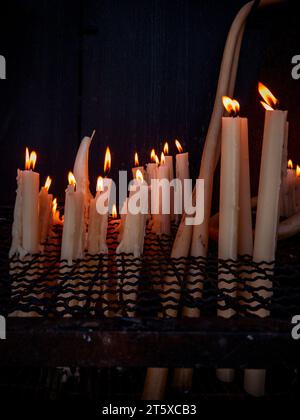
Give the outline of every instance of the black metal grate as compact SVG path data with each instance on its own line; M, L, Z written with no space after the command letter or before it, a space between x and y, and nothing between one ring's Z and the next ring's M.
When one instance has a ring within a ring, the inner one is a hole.
M1 219L1 236L8 239L4 240L0 251L1 265L1 277L0 294L2 313L23 316L57 316L94 317L111 316L164 317L182 314L182 308L201 311L202 315L216 316L218 310L244 316L252 316L266 310L274 318L287 319L296 313L300 305L300 261L298 257L299 238L294 238L287 247L279 246L276 262L256 264L247 256L241 257L238 261L218 260L213 253L207 259L199 258L170 258L170 252L176 230L175 224L171 236L159 238L147 229L143 258L136 258L128 254L116 255L115 251L118 244L118 222L112 219L109 223L107 239L109 250L107 255L86 255L84 259L76 261L70 266L64 261L60 261L60 250L61 228L57 227L54 234L44 246L44 252L21 260L14 258L8 260L8 250L11 226L10 213Z

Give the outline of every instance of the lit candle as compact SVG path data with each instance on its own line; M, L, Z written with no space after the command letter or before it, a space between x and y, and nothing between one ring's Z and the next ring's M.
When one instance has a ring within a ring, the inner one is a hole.
M300 210L300 167L298 164L296 167L296 174L295 191L295 198L296 208L296 212L299 212Z
M52 206L53 195L48 193L51 183L51 179L48 175L45 184L41 189L39 195L39 231L40 243L44 243L48 238L49 232L51 226Z
M82 191L76 191L76 180L72 172L69 172L68 181L69 183L66 190L65 199L64 222L63 232L62 236L61 255L61 260L66 260L70 266L74 260L83 257L84 250L85 236L84 209L84 195Z
M259 83L259 91L265 102L261 102L266 109L262 151L259 184L254 242L253 257L253 261L257 263L264 261L270 263L274 261L277 242L279 215L280 192L281 184L283 152L286 132L287 111L282 111L278 109L278 101L275 97L263 84ZM245 371L244 384L245 390L249 393L256 396L261 396L264 394L265 380L265 370L248 369ZM267 300L271 298L272 294L269 290L273 287L270 279L254 272L254 279L252 286L260 297ZM269 315L269 310L262 308L253 312L260 317L265 317ZM272 275L272 268L269 263L265 268L271 277ZM253 306L258 304L254 301Z
M288 160L286 176L282 179L281 197L282 203L282 211L281 215L284 217L289 217L296 213L296 199L295 195L296 179L296 171L293 167L293 163L291 159Z
M96 206L97 201L104 189L103 184L103 178L98 176L96 191L96 196L90 202L89 222L88 233L88 253L93 255L103 253L107 253L108 249L107 248L106 240L107 228L107 222L108 208L106 214L98 214Z
M63 218L60 218L60 213L58 209L57 208L57 200L55 197L52 202L52 224L55 225L63 225Z
M132 169L132 173L134 180L136 177L136 173L138 169L143 175L144 178L145 176L145 172L144 167L139 165L139 159L137 151L134 155L134 162L135 166Z
M223 104L231 116L222 118L221 149L220 191L219 231L218 258L228 260L237 260L238 235L239 209L239 191L240 167L241 120L238 116L239 106L238 102L227 97L223 97ZM218 285L225 296L236 297L236 292L225 292L226 289L231 289L235 287L234 281L236 278L233 272L225 273L221 266L219 273L219 280ZM217 374L219 379L225 382L232 382L234 375L234 369L218 369ZM218 309L218 315L225 318L229 318L235 314L233 308L227 309ZM224 306L225 302L221 300L220 307Z
M188 152L184 152L181 144L178 140L174 140L179 153L176 154L176 177L181 183L181 189L177 187L175 189L175 206L174 211L177 222L180 220L180 216L184 209L183 205L184 195L184 180L190 178L189 171L189 156ZM182 191L182 194L179 192Z
M28 148L26 148L25 171L18 170L17 179L18 186L14 211L14 220L12 228L12 243L9 255L12 256L16 254L22 257L28 254L33 254L39 252L39 174L34 171L37 156L33 150L30 154Z
M164 146L164 150L165 164L168 166L169 170L169 181L171 182L174 178L174 177L173 156L169 155L169 147L168 142L165 142ZM171 188L170 191L170 210L171 220L174 220L174 188Z

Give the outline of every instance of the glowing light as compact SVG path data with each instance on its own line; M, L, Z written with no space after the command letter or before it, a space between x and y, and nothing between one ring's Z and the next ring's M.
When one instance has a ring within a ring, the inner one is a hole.
M69 185L75 186L76 184L76 180L72 172L69 172L68 177L68 181Z
M275 109L279 102L278 100L266 86L260 82L258 84L258 89L261 96L264 100L264 105L262 105L266 108L264 109L273 110ZM268 105L268 107L264 106L267 105Z
M223 96L222 99L223 104L225 108L229 114L234 116L237 115L240 109L240 107L239 102L226 96Z
M177 148L179 153L182 153L183 151L183 147L182 147L180 142L177 140L175 140L175 144Z
M111 168L111 154L109 146L108 148L107 146L105 154L104 167L104 172L105 174L109 173L109 172Z

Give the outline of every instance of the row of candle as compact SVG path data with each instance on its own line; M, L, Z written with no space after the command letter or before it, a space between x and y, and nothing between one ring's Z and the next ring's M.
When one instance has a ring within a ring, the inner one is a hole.
M89 186L88 162L90 145L94 134L90 137L85 137L81 143L76 158L73 171L68 174L68 184L65 196L64 217L60 218L57 208L57 202L49 192L51 181L49 176L39 193L39 174L34 171L36 160L36 153L26 149L25 171L18 170L18 187L14 213L13 238L10 255L22 255L38 253L41 249L41 244L46 241L53 224L60 224L64 221L61 250L61 258L71 263L75 259L82 258L85 250L92 254L107 252L106 238L108 218L108 204L110 200L112 181L107 175L111 166L111 157L110 148L106 149L104 165L105 178L98 177L95 198L91 194ZM169 146L166 141L160 160L152 148L151 155L151 161L144 167L139 165L138 156L135 152L135 165L132 169L134 180L133 184L138 188L142 185L155 179L172 181L174 177L173 158L169 153ZM119 247L126 252L132 252L138 257L142 252L144 240L134 241L135 236L142 238L145 226L145 218L124 210L129 200L133 200L134 190L122 206L122 213L127 213L121 218L120 237L124 234L123 242ZM171 221L176 216L172 208L170 214L162 214L162 186L154 184L155 192L151 196L157 203L156 212L152 216L152 230L158 234L169 234ZM188 152L184 153L180 141L174 140L178 150L176 157L176 177L182 181L189 178L189 165ZM183 207L181 202L177 207Z

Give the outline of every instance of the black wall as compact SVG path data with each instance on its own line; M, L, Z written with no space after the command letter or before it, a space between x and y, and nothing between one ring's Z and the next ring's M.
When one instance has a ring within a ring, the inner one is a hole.
M119 169L130 169L135 149L139 152L142 161L147 162L151 146L160 147L165 139L171 141L177 136L190 152L192 173L197 174L203 144L213 104L220 63L226 36L233 18L245 0L216 1L208 0L72 0L12 0L1 6L0 27L0 53L7 59L7 80L0 80L0 184L1 204L13 203L14 197L16 168L23 168L25 145L38 151L38 167L43 182L48 173L54 177L53 192L62 199L67 180L67 173L72 167L78 144L82 136L97 130L91 152L91 189L98 174L102 172L104 149L110 144L113 154L113 177ZM291 57L300 53L298 16L296 3L290 2L284 5L256 13L249 22L243 46L235 96L241 103L242 115L249 117L253 190L256 189L264 114L259 104L256 81L260 80L269 86L289 110L290 127L290 156L300 162L300 82L291 78Z

